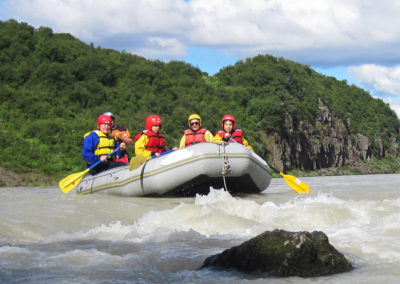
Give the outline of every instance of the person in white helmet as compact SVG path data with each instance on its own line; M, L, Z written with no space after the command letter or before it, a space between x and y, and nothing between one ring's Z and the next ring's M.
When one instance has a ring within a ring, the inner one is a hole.
M134 144L133 140L130 133L128 129L122 126L120 126L116 125L115 120L115 116L110 112L106 112L103 114L109 116L112 120L112 125L111 132L114 137L115 137L116 141L117 144L126 148L127 147ZM125 163L127 166L129 163L128 154L126 154L122 157L115 160L120 161Z

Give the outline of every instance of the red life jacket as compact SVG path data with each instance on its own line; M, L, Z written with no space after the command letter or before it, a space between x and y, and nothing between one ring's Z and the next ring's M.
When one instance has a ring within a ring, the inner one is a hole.
M230 139L232 139L239 143L243 144L243 134L242 130L238 129L235 129L231 135L232 135ZM215 134L218 135L222 138L224 138L224 137L227 132L224 131L224 130L220 130Z
M151 131L148 130L145 134L146 135L149 137L149 140L146 146L145 145L146 150L156 153L161 153L165 151L166 150L165 141L165 137L163 134L159 133L155 133ZM143 134L143 133L139 133L135 138L135 143Z
M141 132L139 133L135 136L134 141L135 142L145 133Z
M185 145L187 146L195 144L195 143L206 142L205 135L206 129L202 128L195 132L191 129L184 130L186 131L184 132L185 138Z
M122 162L127 165L129 165L129 162L127 154L124 155L124 156L120 158L116 158L115 161L118 162Z

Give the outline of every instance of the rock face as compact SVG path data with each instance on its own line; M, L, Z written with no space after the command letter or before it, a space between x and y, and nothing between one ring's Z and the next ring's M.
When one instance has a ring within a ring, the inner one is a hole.
M287 115L280 135L269 135L265 132L261 134L264 140L264 144L273 159L273 163L279 170L286 171L295 168L303 170L314 170L332 167L354 166L358 161L368 161L372 159L384 157L388 152L399 156L398 150L400 142L394 137L390 138L390 145L385 147L380 137L375 137L372 142L371 139L360 133L352 133L349 129L350 121L344 123L334 115L323 101L319 99L319 107L314 126L293 120L290 115ZM372 144L376 147L375 156L373 155Z
M354 269L347 259L330 244L326 235L322 232L289 232L282 230L275 230L273 231L267 231L256 237L247 241L240 245L226 250L219 254L207 258L204 262L202 268L212 266L227 269L234 268L242 272L260 274L264 276L288 276L313 277L345 272Z

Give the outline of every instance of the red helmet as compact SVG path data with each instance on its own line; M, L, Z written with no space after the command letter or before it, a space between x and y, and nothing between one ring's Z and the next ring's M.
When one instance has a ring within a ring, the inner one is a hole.
M223 130L224 126L224 122L228 120L232 121L233 125L233 131L236 127L236 120L234 116L230 115L225 115L221 120L221 126Z
M162 125L162 122L161 117L160 117L157 115L151 115L147 117L145 122L145 126L147 130L152 131L152 126L157 125Z
M111 117L107 115L103 114L99 116L97 122L97 128L100 129L100 124L110 123L108 124L112 125L113 122Z
M102 114L109 116L110 117L111 117L113 123L112 124L113 127L115 123L115 116L110 112L106 112Z

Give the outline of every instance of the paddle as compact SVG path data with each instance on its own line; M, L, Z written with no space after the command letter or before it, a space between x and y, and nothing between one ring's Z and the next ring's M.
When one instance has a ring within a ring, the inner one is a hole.
M64 194L66 194L79 184L83 177L85 175L93 168L103 161L99 160L98 161L84 171L77 173L72 174L66 177L59 182L59 186L61 190ZM117 149L107 155L107 157L108 157L114 154L119 150Z
M129 170L131 171L138 168L141 164L150 159L151 159L151 157L137 156L133 157L132 156L129 166Z
M150 156L152 157L137 156L133 157L130 162L129 169L131 171L137 169L142 164L148 160L152 158L158 157L155 155ZM160 155L163 155L175 151L172 149L161 153Z
M271 166L269 166L270 168L281 175L289 186L290 187L295 191L300 194L307 193L309 192L309 186L305 183L301 181L301 180L294 176L285 174L279 171L275 168ZM238 142L231 138L228 140L236 143L238 143Z
M305 183L301 181L301 180L294 176L285 174L279 171L275 168L271 166L269 166L270 168L281 175L289 186L295 191L300 194L307 193L309 192L309 186Z

